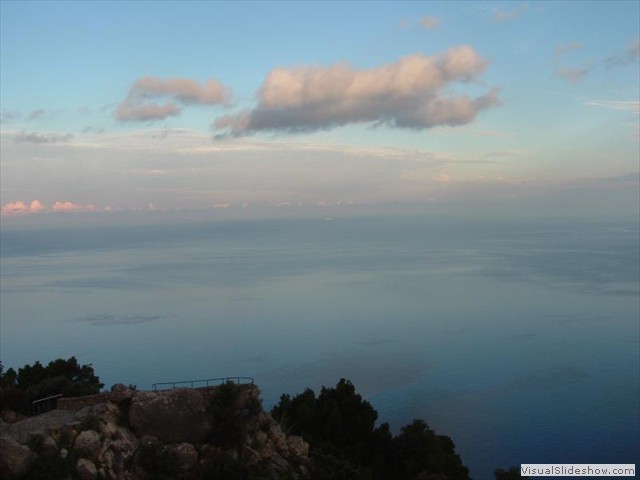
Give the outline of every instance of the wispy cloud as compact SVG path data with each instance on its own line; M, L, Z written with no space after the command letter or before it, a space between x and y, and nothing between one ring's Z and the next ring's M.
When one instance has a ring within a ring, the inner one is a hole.
M497 10L493 12L492 19L496 22L501 23L515 20L522 16L529 8L527 4L523 4L514 9L508 10Z
M5 123L10 123L15 121L21 118L21 116L20 112L14 111L2 110L1 114L0 115L0 122Z
M584 105L594 107L623 111L628 111L634 113L640 113L640 101L633 100L631 101L624 101L602 100L592 100L590 101L584 102Z
M428 15L429 16L424 16L419 20L419 24L423 29L428 30L436 30L440 28L441 22L439 18L434 16Z
M572 50L579 49L583 48L584 46L582 43L578 42L571 42L573 43L563 44L558 44L555 48L555 52L556 56L560 57L562 56L567 52Z
M142 121L157 120L177 115L182 111L178 104L187 105L208 105L225 104L230 100L231 90L217 80L211 78L202 84L190 79L182 78L176 78L162 79L149 76L138 79L130 88L127 98L118 106L114 115L117 120L124 121ZM149 102L165 98L170 100L161 105Z
M63 143L68 142L73 139L73 134L43 134L32 132L22 131L14 137L14 141L17 143L48 144L53 143Z
M554 70L554 75L567 81L573 84L577 84L593 69L591 64L584 65L581 67L570 67L563 65L564 57L568 52L575 50L581 49L585 46L579 42L571 42L573 43L560 44L556 45L555 50L556 62L556 66Z
M500 104L497 88L475 98L464 95L445 95L442 91L458 82L469 82L477 79L484 71L489 62L483 58L470 46L463 45L436 56L410 55L394 63L366 70L357 70L343 63L322 67L276 68L269 73L258 92L258 104L255 108L217 118L213 124L214 130L222 130L233 136L244 135L262 131L307 132L328 129L353 123L373 123L386 126L419 130L441 125L462 125L472 122L480 111Z
M557 66L554 71L555 76L562 78L573 84L577 84L590 72L591 68L587 66L580 68L572 68L560 66Z
M511 150L500 150L498 151L494 151L488 152L482 155L483 158L512 158L525 157L529 154L519 151Z
M45 109L40 108L40 109L33 110L28 116L27 119L31 121L36 120L44 116L47 112Z
M640 37L636 37L630 41L625 51L622 53L609 57L605 61L605 65L608 67L612 67L630 64L631 63L636 63L640 61Z
M171 318L171 317L164 315L134 315L126 316L110 314L97 314L85 317L79 320L80 322L84 322L99 326L128 325L133 325L152 322L164 319Z

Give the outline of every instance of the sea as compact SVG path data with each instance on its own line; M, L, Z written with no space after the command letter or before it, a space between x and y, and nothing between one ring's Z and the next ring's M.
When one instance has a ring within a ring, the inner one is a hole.
M489 480L495 468L531 463L640 463L640 230L637 218L536 218L427 215L374 215L235 220L212 218L181 219L149 214L145 220L101 222L60 221L49 224L3 221L0 231L0 357L5 368L73 356L93 367L107 388L118 382L149 390L154 383L238 376L254 377L266 408L273 406L282 394L335 385L341 378L349 379L396 433L415 418L424 419L435 432L450 436L474 480Z

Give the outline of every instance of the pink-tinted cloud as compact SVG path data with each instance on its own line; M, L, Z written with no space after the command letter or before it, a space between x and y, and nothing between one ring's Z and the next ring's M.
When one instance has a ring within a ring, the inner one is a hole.
M562 78L573 84L579 83L590 71L590 67L574 68L570 68L566 67L558 66L554 71L555 76Z
M19 215L24 214L39 213L44 212L49 209L41 203L41 202L37 200L33 200L29 205L21 201L12 202L4 205L1 210L2 215Z
M82 205L67 201L62 202L58 201L52 205L52 211L58 213L70 213L85 212L96 211L96 207L92 205Z
M419 20L419 24L423 29L430 30L436 30L440 27L440 23L441 23L439 18L434 16L424 16Z
M8 203L2 207L1 213L4 215L12 215L28 213L28 207L24 202L20 201Z
M146 121L161 120L171 116L176 116L181 112L181 108L172 102L167 102L163 105L159 105L146 103L142 103L128 99L121 103L118 107L115 113L116 120L125 121Z
M142 98L154 98L169 97L186 104L221 104L227 102L230 97L230 90L218 81L214 79L210 79L201 85L194 80L182 78L159 79L151 76L147 76L139 79L134 83L130 90L130 95Z
M142 121L159 120L180 114L181 110L177 103L184 105L213 105L226 103L230 100L231 90L215 79L209 79L203 85L191 79L179 78L161 79L149 76L138 79L131 87L127 97L118 107L114 115L117 120L124 121ZM161 105L150 102L165 98L170 100Z
M426 56L418 54L405 57L394 63L366 70L357 70L343 63L324 67L277 68L269 73L259 90L257 107L216 119L212 128L225 131L232 136L244 135L260 131L278 131L297 132L327 129L352 123L366 122L402 128L423 129L439 125L458 125L471 122L480 111L500 103L496 88L474 99L464 95L443 95L454 83L474 81L481 76L489 62L483 58L470 46L464 45L449 50L442 55Z

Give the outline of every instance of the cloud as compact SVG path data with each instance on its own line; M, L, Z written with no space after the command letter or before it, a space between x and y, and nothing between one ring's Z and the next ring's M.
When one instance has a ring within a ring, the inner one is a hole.
M578 68L572 68L561 65L563 57L569 51L583 48L583 44L576 42L571 42L573 43L561 44L556 45L555 52L557 65L554 71L554 75L557 77L562 78L573 84L579 83L591 70L591 64Z
M170 97L184 104L206 104L211 105L222 104L228 101L230 97L230 90L218 81L214 79L209 79L202 85L192 79L174 78L164 80L148 76L138 79L130 89L130 95L140 98L155 98Z
M69 201L65 201L61 202L57 200L53 205L51 209L53 212L60 213L72 213L83 212L96 211L96 207L92 205L80 205Z
M215 79L209 79L202 85L192 79L178 78L163 79L147 76L139 79L131 86L127 98L116 108L115 119L122 121L141 121L158 120L177 115L181 112L181 108L176 104L189 105L212 105L228 103L231 94L230 89ZM164 98L171 99L162 105L155 104L149 102Z
M82 129L82 133L90 133L101 134L105 132L105 131L104 127L102 127L94 125L88 125Z
M424 16L419 20L419 24L423 29L428 30L437 30L440 26L440 19L434 16Z
M524 157L528 155L523 152L519 151L507 150L500 151L493 151L485 153L482 157L485 158L515 158Z
M605 60L605 64L609 67L620 66L638 62L640 61L640 37L636 37L630 41L625 52L621 54L609 57Z
M65 135L57 134L41 134L34 132L27 132L23 130L18 134L14 138L14 142L19 143L47 144L54 143L64 143L69 141L73 138L73 134L63 134Z
M40 118L46 114L47 112L46 110L41 108L42 109L38 109L34 110L29 114L27 119L31 121L32 120L36 120Z
M81 322L85 322L100 326L125 325L134 325L143 323L147 323L170 318L170 316L162 315L143 315L123 316L108 314L97 314L88 316L79 320Z
M559 66L554 69L555 76L562 78L568 81L573 84L579 83L590 71L590 67L575 68L571 68Z
M35 213L40 213L48 210L49 209L38 200L34 200L28 205L21 201L12 202L4 205L1 210L2 215L17 215Z
M599 100L594 100L585 102L584 101L584 105L594 107L616 110L623 111L628 111L634 113L640 113L640 102L635 100L631 101L621 101Z
M514 9L510 10L499 10L495 11L492 17L494 21L499 23L503 22L512 21L517 19L525 13L528 9L528 4L523 4L518 7Z
M496 88L486 94L473 99L465 95L445 95L441 92L457 82L469 82L477 79L484 71L489 62L483 58L470 46L462 45L436 56L412 55L404 57L397 62L366 70L357 70L344 63L323 67L276 68L268 74L258 93L258 103L254 108L217 118L212 125L215 130L224 130L233 137L263 131L308 132L332 128L349 124L366 122L394 127L420 130L440 125L459 125L471 122L480 111L500 103Z
M181 113L181 108L172 102L167 102L163 105L150 104L146 103L141 103L128 99L119 105L115 113L116 119L120 121L146 121L161 120L171 116L175 116Z
M579 49L583 48L584 44L577 42L571 42L573 43L563 44L558 44L555 48L555 50L556 56L561 57L565 53L570 50Z
M20 119L21 115L20 112L14 111L3 110L0 115L0 121L3 123L10 123L16 120Z

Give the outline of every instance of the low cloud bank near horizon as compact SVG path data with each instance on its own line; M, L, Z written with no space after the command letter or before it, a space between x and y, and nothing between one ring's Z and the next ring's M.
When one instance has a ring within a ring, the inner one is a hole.
M458 83L469 83L479 80L489 63L470 46L462 45L451 49L440 55L427 56L416 54L404 57L396 62L369 69L358 70L345 63L339 63L324 67L276 68L267 75L257 95L258 102L255 107L217 118L212 125L213 129L220 132L220 136L241 136L265 131L295 133L319 131L356 123L370 123L377 126L422 130L442 125L455 126L471 123L481 111L501 104L497 88L492 88L486 93L475 98L449 93L450 87Z

